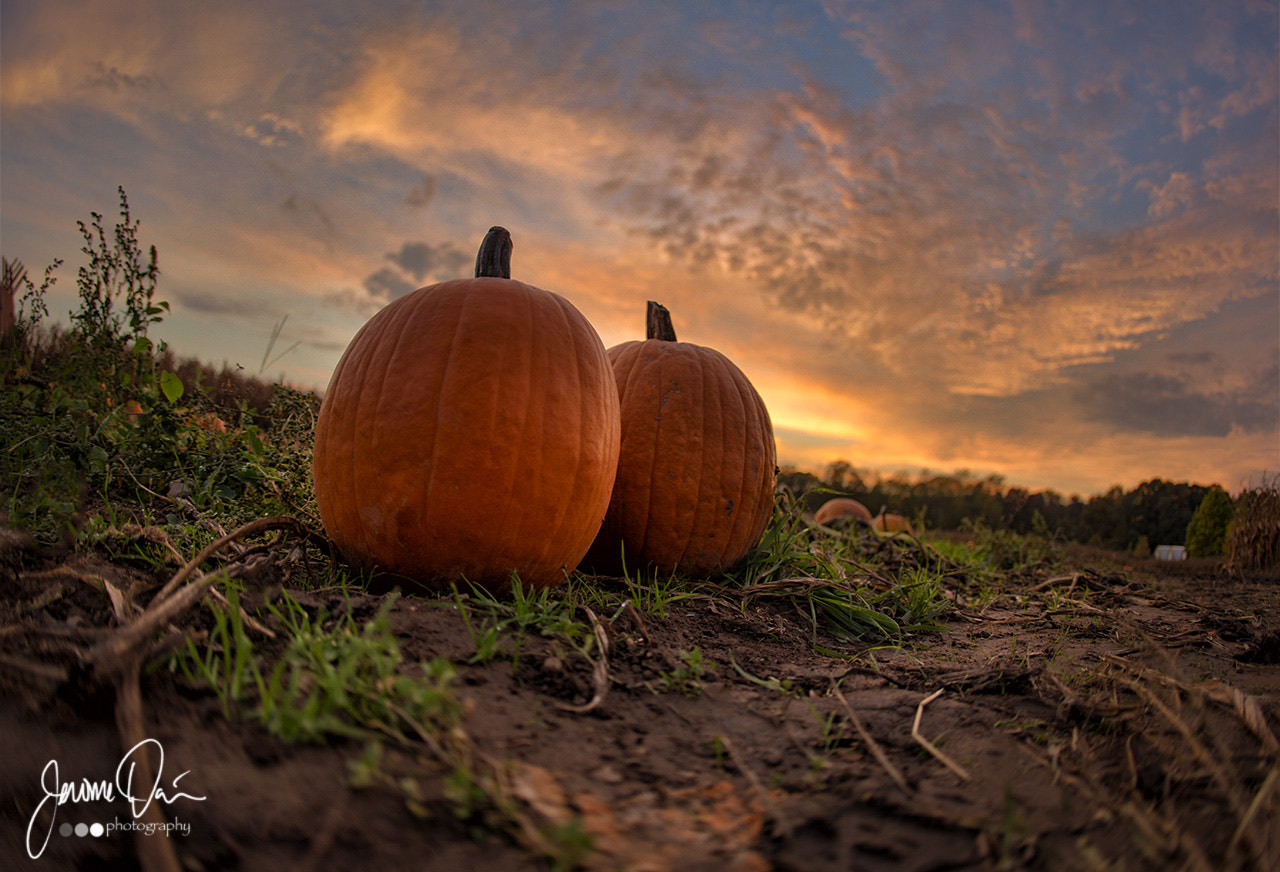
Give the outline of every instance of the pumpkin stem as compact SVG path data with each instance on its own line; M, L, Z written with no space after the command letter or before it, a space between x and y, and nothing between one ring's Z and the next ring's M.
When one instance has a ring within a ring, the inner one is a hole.
M482 241L476 258L475 277L495 277L511 279L510 263L513 246L511 235L506 229L500 226L492 226Z
M656 339L673 342L677 341L676 335L669 310L661 304L654 301L648 301L647 307L646 334L647 339Z

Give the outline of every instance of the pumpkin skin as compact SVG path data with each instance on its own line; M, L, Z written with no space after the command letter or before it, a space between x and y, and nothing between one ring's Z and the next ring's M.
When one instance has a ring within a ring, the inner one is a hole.
M665 308L650 302L650 338L616 345L607 351L618 385L622 419L622 438L618 469L608 512L586 562L598 571L615 573L647 565L665 572L676 571L691 577L704 577L733 565L758 543L773 513L776 478L776 454L771 421L764 403L744 374L728 358L714 349L675 340ZM666 331L654 329L655 305L665 320Z
M575 568L594 539L607 508L616 469L620 435L618 395L603 344L591 324L563 297L508 278L488 275L425 286L393 302L376 314L354 337L333 374L317 420L313 468L317 501L325 531L350 561L427 583L463 579L499 592L507 588L513 571L526 586L543 587L559 583ZM510 243L507 235L505 263L508 276Z
M824 503L816 512L814 520L819 524L827 524L843 518L854 518L869 525L873 523L873 517L868 509L861 503L850 498L834 498Z

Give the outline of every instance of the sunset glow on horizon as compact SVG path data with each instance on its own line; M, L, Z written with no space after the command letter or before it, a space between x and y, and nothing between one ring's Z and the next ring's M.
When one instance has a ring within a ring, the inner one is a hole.
M513 276L567 297L595 324L606 346L643 336L646 299L669 307L680 339L719 348L752 379L773 416L780 463L818 473L838 459L868 471L998 474L1011 484L1085 496L1158 478L1239 489L1280 473L1280 16L1276 2L863 2L662 4L325 2L0 1L0 247L34 274L63 257L48 308L57 316L75 307L81 221L94 211L113 221L122 185L144 244L157 246L168 316L155 332L179 354L258 372L268 351L285 352L263 375L322 390L348 341L373 312L416 287L469 274L486 228L503 224L514 236Z

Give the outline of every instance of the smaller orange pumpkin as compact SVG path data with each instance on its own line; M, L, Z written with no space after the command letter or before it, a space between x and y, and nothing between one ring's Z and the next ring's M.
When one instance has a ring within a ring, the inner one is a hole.
M759 543L773 512L776 477L776 451L771 422L765 404L745 374L718 350L677 340L668 309L653 301L648 302L646 340L625 342L608 350L619 392L622 434L617 474L606 517L586 561L598 571L616 574L624 568L651 566L663 572L678 571L690 577L705 577L734 565Z
M861 503L850 498L833 498L822 505L815 514L815 522L819 524L828 524L841 519L852 518L865 523L869 525L873 523L873 517L868 509Z

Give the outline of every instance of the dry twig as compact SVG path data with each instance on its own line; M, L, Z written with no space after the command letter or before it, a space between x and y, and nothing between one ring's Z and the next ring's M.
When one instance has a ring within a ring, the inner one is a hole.
M963 780L970 781L970 775L966 770L943 753L920 732L920 724L925 707L938 698L944 693L944 689L940 688L928 697L921 701L917 708L911 732L912 738L927 751Z
M116 719L124 750L128 753L146 739L145 717L143 712L140 681L140 668L156 634L183 611L196 603L211 584L228 576L226 569L205 574L184 587L178 588L203 561L231 542L271 530L291 529L304 536L307 532L298 521L290 517L273 517L253 521L214 542L176 573L140 615L110 634L86 653L85 660L101 674L111 678L117 690ZM171 840L150 838L141 830L136 840L139 861L145 872L180 872L181 867ZM143 783L154 783L154 769L145 748L136 762ZM161 825L166 821L157 803L149 803L143 814L143 820Z
M143 614L108 637L89 651L86 659L98 668L110 672L127 660L127 654L152 637L166 624L199 600L207 588L216 581L227 577L226 569L207 573L183 587L179 588L200 564L231 542L268 531L290 529L304 536L307 532L296 519L285 515L254 520L210 544L176 573L157 594Z
M593 697L587 704L578 706L557 702L557 706L564 710L577 713L586 713L600 706L603 702L609 688L608 663L610 645L607 633L598 617L589 607L581 606L590 619L600 652L598 659L593 663Z
M793 833L793 826L755 773L739 755L734 744L728 735L720 734L719 740L740 772L748 779L760 800L766 806L773 821L772 831L774 838L787 838Z
M910 794L910 789L903 775L892 762L882 748L869 733L863 725L833 679L831 685L833 693L844 708L850 721L875 758L890 777L904 793Z

